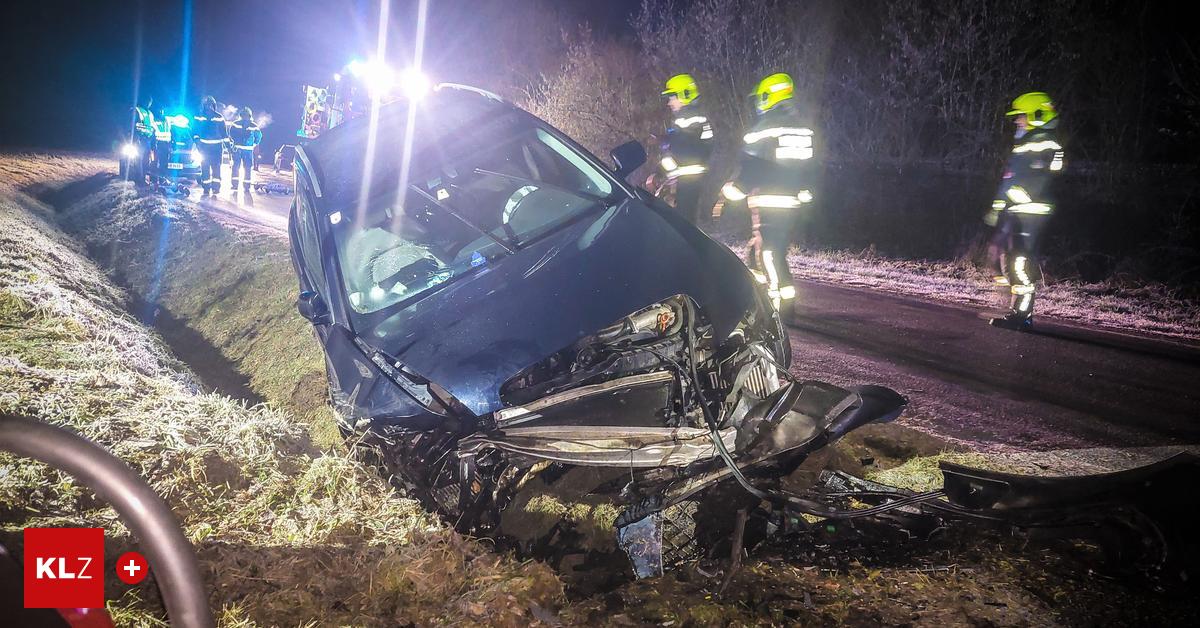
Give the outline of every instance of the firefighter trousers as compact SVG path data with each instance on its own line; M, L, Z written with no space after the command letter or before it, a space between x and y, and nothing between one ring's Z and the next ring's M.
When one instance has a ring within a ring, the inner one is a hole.
M752 235L750 245L747 250L748 265L762 274L766 281L769 296L774 306L779 310L786 320L791 318L795 292L793 278L787 262L787 251L793 239L793 232L797 223L798 212L802 211L801 207L783 208L751 207Z
M1001 216L997 225L994 243L1000 246L1001 252L1000 259L1003 275L1009 284L1010 296L1009 302L1010 316L1028 319L1033 314L1037 280L1041 279L1038 255L1041 236L1049 219L1049 214L1022 214L1007 212Z
M699 175L682 176L676 181L675 208L682 216L694 225L698 226L703 217L700 208L700 199L704 183L704 177Z
M235 148L232 150L231 179L231 186L236 189L240 182L248 191L253 183L252 176L254 158L254 153L253 149ZM240 174L239 169L244 173Z
M201 185L207 190L214 192L219 192L221 187L221 177L222 143L208 143L201 141L196 143L202 157L200 180Z

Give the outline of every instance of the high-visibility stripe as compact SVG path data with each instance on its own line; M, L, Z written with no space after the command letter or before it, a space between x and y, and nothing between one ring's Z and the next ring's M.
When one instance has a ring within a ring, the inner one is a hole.
M205 144L219 144L225 141L222 139L210 139L200 138L199 141Z
M793 208L800 207L805 201L805 199L811 200L812 196L808 190L803 190L796 195L768 194L758 194L749 196L747 201L750 208Z
M235 145L236 150L237 149L246 150L253 150L255 147L255 145Z
M1026 190L1020 186L1013 186L1008 189L1006 193L1010 200L1011 200L1015 203L1030 203L1032 199Z
M790 299L796 297L796 290L794 286L785 286L780 288L779 294L782 299Z
M673 121L675 125L681 128L687 128L693 125L708 122L707 118L703 116L693 116L685 118L678 118Z
M712 128L707 127L702 130L700 137L701 140L707 140L712 139L714 135Z
M802 127L771 127L773 128L764 129L746 134L743 139L746 144L753 144L764 139L780 137L786 135L794 135L809 136L813 135L813 130Z
M778 160L807 160L813 157L813 147L785 146L780 146L775 149L775 158Z
M680 166L668 172L668 178L674 178L702 174L706 172L707 170L706 166L699 164L694 164L692 165Z
M1002 199L995 199L992 203L992 209L998 211L1004 210L1007 205L1006 201Z
M1033 295L1031 291L1031 293L1024 295L1018 307L1018 311L1023 312L1028 312L1030 308L1032 300Z
M775 267L774 252L770 250L762 250L762 257L764 269L767 275L769 292L774 292L776 296L778 295L779 277Z
M732 182L726 182L722 188L722 195L728 200L736 202L736 201L740 201L746 198L746 194L738 186Z
M1062 146L1055 141L1051 140L1045 140L1036 142L1029 142L1014 146L1012 152L1017 154L1029 152L1040 152L1048 150L1061 150Z
M669 172L673 171L679 166L672 156L666 156L661 159L660 163L663 169Z
M1064 157L1062 152L1060 151L1055 154L1049 167L1050 170L1054 171L1058 171L1062 170L1063 166L1063 161Z
M1024 256L1017 256L1014 265L1015 273L1021 284L1028 285L1032 283L1027 273L1026 268L1028 258Z
M1051 213L1053 209L1051 205L1044 203L1029 202L1031 203L1020 203L1008 207L1008 211L1014 213L1041 215L1046 215Z

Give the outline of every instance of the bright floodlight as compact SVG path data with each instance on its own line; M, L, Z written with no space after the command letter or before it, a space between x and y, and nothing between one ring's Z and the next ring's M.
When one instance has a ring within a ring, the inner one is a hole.
M400 85L407 97L411 100L419 100L425 96L432 88L432 84L428 77L417 69L410 68L403 71L400 78Z
M137 146L132 143L125 143L121 148L121 152L122 156L128 159L134 159L138 157L139 153Z
M394 70L381 61L377 60L363 61L356 59L346 65L346 70L363 84L372 97L379 98L386 96L393 88L396 82L396 74Z

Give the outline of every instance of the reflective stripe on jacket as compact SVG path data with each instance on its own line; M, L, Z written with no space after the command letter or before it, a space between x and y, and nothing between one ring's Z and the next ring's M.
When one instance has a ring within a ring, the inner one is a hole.
M228 126L229 136L233 143L235 148L245 150L252 150L262 141L262 134L260 129L253 121L247 122L240 120Z
M743 138L743 147L740 162L740 172L734 183L743 192L750 194L748 201L759 207L795 207L812 200L812 189L817 173L817 164L815 158L815 135L811 128L802 122L793 105L784 103L760 116L756 124Z

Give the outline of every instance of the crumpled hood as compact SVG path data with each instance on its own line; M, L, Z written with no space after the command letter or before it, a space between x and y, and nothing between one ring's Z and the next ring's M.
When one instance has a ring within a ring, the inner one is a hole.
M714 326L719 338L727 336L756 301L752 276L732 252L668 210L654 209L632 199L607 210L590 214L510 256L499 259L390 317L364 340L398 359L414 372L442 386L478 416L503 408L499 395L502 384L526 368L582 338L650 304L676 294L692 296Z

